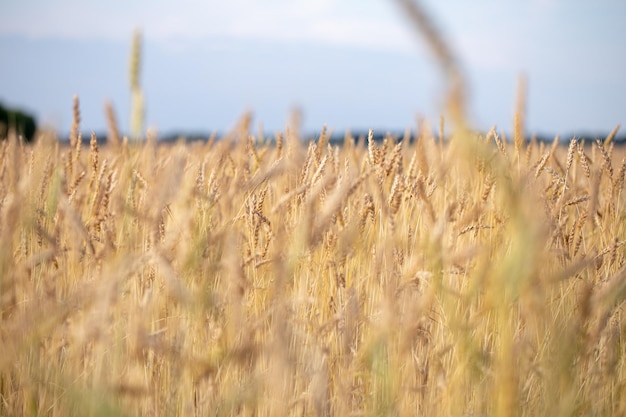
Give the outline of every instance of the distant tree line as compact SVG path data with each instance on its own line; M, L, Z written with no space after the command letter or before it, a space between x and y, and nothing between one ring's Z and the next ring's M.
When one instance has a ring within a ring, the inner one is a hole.
M37 127L35 118L31 115L20 110L8 108L1 103L0 104L0 140L3 140L7 138L10 129L15 129L16 133L22 136L26 142L31 142L34 138Z

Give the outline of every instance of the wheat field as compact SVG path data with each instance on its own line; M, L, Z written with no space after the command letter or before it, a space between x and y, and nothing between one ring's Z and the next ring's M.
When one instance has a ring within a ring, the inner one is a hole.
M93 135L90 146L81 145L78 101L69 144L44 133L34 145L24 145L13 135L0 143L0 407L2 416L617 416L626 414L626 327L623 310L626 297L624 159L626 152L609 137L602 141L564 140L551 143L508 139L494 129L484 135L461 130L443 141L443 123L437 133L422 125L414 139L388 136L383 143L347 136L343 144L331 144L324 129L317 140L305 143L294 128L267 138L250 132L250 118L245 116L227 137L209 142L161 144L151 135L140 144L119 139L114 126L104 146Z

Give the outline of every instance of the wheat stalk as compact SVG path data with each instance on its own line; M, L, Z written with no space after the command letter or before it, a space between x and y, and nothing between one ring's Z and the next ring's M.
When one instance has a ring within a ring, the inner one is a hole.
M516 153L518 157L518 163L521 155L522 146L525 140L524 131L525 104L526 98L526 77L520 76L518 81L516 105L516 108L514 116L514 141Z
M144 117L144 112L143 93L140 84L140 76L142 48L142 34L140 30L136 29L133 35L131 53L130 52L129 76L131 100L130 120L131 138L138 141L142 136Z

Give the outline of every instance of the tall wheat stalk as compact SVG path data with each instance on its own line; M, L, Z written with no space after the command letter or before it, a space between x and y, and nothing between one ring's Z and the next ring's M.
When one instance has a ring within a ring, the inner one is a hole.
M131 52L130 57L129 76L131 100L130 121L131 138L134 140L139 140L143 137L144 117L144 103L143 92L141 88L140 81L142 50L142 33L138 28L133 35Z

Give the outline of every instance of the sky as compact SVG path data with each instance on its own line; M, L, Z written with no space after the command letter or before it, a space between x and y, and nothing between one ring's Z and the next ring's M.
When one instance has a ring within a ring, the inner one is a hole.
M83 131L105 131L104 102L113 103L121 129L128 129L130 101L128 61L133 30L140 28L143 35L141 82L146 104L146 125L160 133L228 131L246 111L252 111L254 124L270 134L284 129L294 109L301 110L303 131L319 131L325 123L333 132L368 130L403 131L421 117L435 125L443 109L445 84L431 53L393 0L106 0L4 0L0 1L0 102L35 113L39 122L66 133L71 125L73 94L80 96ZM456 52L469 84L468 108L471 124L478 129L512 130L517 81L522 74L527 79L526 130L530 133L553 135L608 132L617 124L626 125L626 3L621 0L529 0L524 2L509 0L424 0L420 1Z

